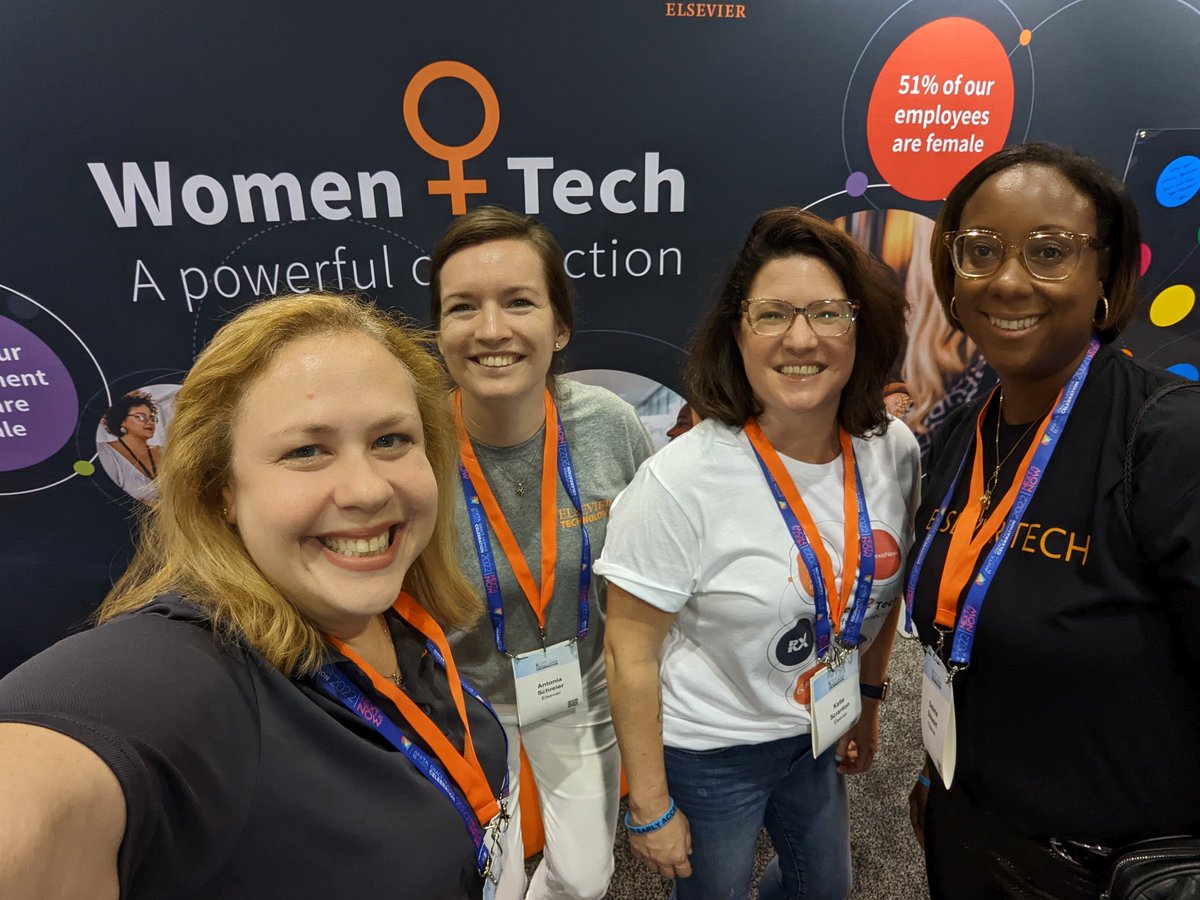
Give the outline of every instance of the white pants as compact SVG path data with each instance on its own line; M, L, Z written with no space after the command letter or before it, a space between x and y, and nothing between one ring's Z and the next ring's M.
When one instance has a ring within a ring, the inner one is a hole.
M527 895L519 799L520 749L523 744L536 784L545 835L544 856L529 882L527 897L531 900L602 900L614 869L613 844L619 801L620 759L610 712L603 662L584 677L583 698L575 711L519 728L515 706L499 704L495 708L507 733L512 818L504 840L504 865L497 892L497 900L519 900Z

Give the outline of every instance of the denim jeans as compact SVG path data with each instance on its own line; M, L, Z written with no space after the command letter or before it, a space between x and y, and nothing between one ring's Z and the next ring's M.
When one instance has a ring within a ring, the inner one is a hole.
M848 811L844 780L838 775L832 748L814 761L809 734L783 740L702 751L665 747L666 774L670 793L690 823L692 843L692 876L676 880L674 896L679 900L745 900L749 895L753 858L760 828L766 826L777 854L766 869L759 887L759 900L789 900L794 897L845 900L851 888Z

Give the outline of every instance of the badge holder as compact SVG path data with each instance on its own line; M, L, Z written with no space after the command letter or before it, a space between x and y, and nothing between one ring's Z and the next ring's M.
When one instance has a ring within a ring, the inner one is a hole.
M578 706L582 696L582 680L577 639L573 638L563 642L511 657L516 691L518 722L523 727L553 716L574 710Z
M859 659L858 650L837 649L834 641L830 648L832 659L811 677L811 724L812 752L814 759L839 741L861 716L861 695L859 689Z
M496 898L500 879L505 862L503 858L503 835L507 832L510 822L510 816L507 809L508 797L500 799L500 811L485 828L484 839L487 850L487 862L480 874L483 880L483 900L492 900Z
M953 676L960 670L956 667L948 672L940 654L942 640L938 640L938 650L926 647L923 674L920 713L923 745L948 790L952 782L956 763L956 728L954 708Z

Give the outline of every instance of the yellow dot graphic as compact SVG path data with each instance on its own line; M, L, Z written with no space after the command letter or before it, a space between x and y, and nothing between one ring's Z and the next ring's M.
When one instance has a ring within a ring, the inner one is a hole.
M1195 304L1195 291L1191 286L1184 284L1176 284L1168 287L1158 294L1152 302L1149 315L1151 323L1159 327L1169 327L1175 325L1187 316L1192 310Z
M87 477L93 475L95 471L95 467L92 462L85 460L78 460L73 465L73 469L76 474Z
M1026 46L1030 44L1032 37L1032 31L1029 29L1024 29L1020 34L1019 41L1022 46Z

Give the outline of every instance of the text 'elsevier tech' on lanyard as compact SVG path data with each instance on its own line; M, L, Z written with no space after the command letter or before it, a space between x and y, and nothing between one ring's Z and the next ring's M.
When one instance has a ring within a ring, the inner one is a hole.
M810 577L816 614L815 631L818 658L823 660L829 647L831 634L837 634L854 583L852 609L838 640L844 649L857 647L872 589L875 566L874 539L865 497L850 435L839 427L839 441L842 449L844 518L843 577L840 596L837 591L833 565L815 524L784 464L755 419L746 421L744 429L781 514ZM854 568L850 562L857 557L858 579L854 579Z
M981 425L992 398L985 403L977 418L974 451L969 446L949 488L929 526L906 585L906 630L911 633L911 620L916 585L928 552L949 508L968 457L973 457L971 481L967 500L954 529L939 583L936 626L945 629L955 626L950 661L956 669L965 668L969 663L981 608L987 592L1034 495L1066 425L1100 343L1094 336L1081 362L1068 382L1060 392L1050 415L1042 424L1015 475L1011 486L993 512L973 536L972 529L962 524L977 520L981 511L980 499L984 488ZM1000 532L973 581L971 577L983 548ZM955 624L958 599L969 581L971 585Z
M545 645L547 609L554 594L558 528L556 471L579 516L582 545L579 581L577 638L582 639L587 633L589 618L588 597L591 573L590 543L584 521L580 495L565 433L551 394L547 389L544 393L545 423L540 498L541 581L539 589L522 551L481 469L463 420L461 391L456 391L454 397L456 424L460 448L459 472L482 576L497 649L507 655L504 630L504 606L488 531L489 522L518 582L537 619L542 639Z
M398 749L452 804L463 820L474 845L479 872L486 877L492 861L485 830L489 826L503 828L507 814L504 808L508 792L506 773L499 800L493 795L474 747L464 699L464 689L495 715L487 701L459 676L444 633L433 617L409 595L402 592L392 606L396 613L425 636L427 650L445 670L456 709L464 728L464 750L460 753L443 733L409 696L338 638L328 634L331 644L367 676L377 691L390 699L408 724L435 754L434 760L410 740L332 663L318 671L317 684L328 694L350 709Z

